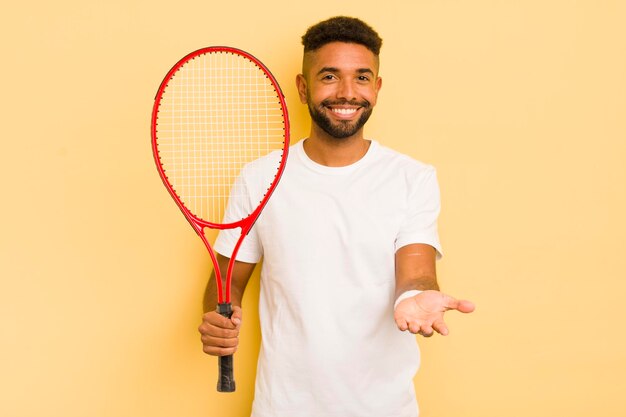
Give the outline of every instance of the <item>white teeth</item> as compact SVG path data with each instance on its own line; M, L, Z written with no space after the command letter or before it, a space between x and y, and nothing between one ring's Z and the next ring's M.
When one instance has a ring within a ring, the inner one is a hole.
M339 114L346 115L352 114L356 112L358 110L353 108L352 109L334 108L333 107L332 111Z

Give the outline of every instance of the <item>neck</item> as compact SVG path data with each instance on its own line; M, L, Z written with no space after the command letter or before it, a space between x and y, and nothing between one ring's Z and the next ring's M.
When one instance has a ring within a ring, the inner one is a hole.
M350 165L361 159L367 152L371 142L363 137L363 129L359 130L355 135L345 138L338 139L330 136L325 132L313 124L310 135L303 144L305 152L310 159L319 164L331 167L340 167Z

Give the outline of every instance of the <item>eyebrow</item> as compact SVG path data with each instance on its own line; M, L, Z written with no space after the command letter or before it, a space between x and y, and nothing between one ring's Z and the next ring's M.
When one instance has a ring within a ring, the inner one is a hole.
M323 67L318 71L317 75L324 73L330 72L335 74L340 72L339 68L333 67ZM364 74L368 73L369 74L374 75L374 73L371 69L367 68L360 68L355 71L360 74Z

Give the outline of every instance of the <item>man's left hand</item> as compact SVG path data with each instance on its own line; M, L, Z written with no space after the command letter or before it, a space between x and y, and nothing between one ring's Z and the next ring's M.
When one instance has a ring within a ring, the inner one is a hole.
M394 316L395 321L399 329L403 331L407 330L415 334L420 334L425 337L429 337L433 335L435 331L445 336L449 334L449 329L443 319L444 313L450 310L455 310L465 313L471 313L476 308L472 302L465 300L459 300L438 291L428 290L420 293L414 296L401 301L395 309Z

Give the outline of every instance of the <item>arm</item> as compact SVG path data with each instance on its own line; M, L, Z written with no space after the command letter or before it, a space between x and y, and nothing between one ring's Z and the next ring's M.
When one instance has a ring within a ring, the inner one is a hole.
M410 290L418 290L422 291L429 290L439 290L436 275L436 251L432 246L425 244L411 244L398 249L395 256L396 278L396 288L395 297L396 299L403 293Z
M394 318L399 329L403 331L408 330L412 333L430 337L435 331L446 336L449 332L443 318L445 312L452 309L467 313L474 310L474 304L465 300L457 300L439 291L439 287L437 282L435 262L436 258L436 251L432 246L424 244L412 244L400 248L396 253L396 299L406 291L417 290L422 291L414 296L403 300L397 304L394 313Z
M198 329L200 333L204 352L211 355L218 356L231 355L237 350L239 331L241 326L242 316L241 303L245 289L256 264L247 263L236 261L234 265L231 284L231 302L233 306L233 313L230 319L223 317L216 311L217 299L217 290L215 272L212 273L206 288L203 303L205 313L202 318L202 322ZM229 259L221 255L216 254L222 276L225 277Z

